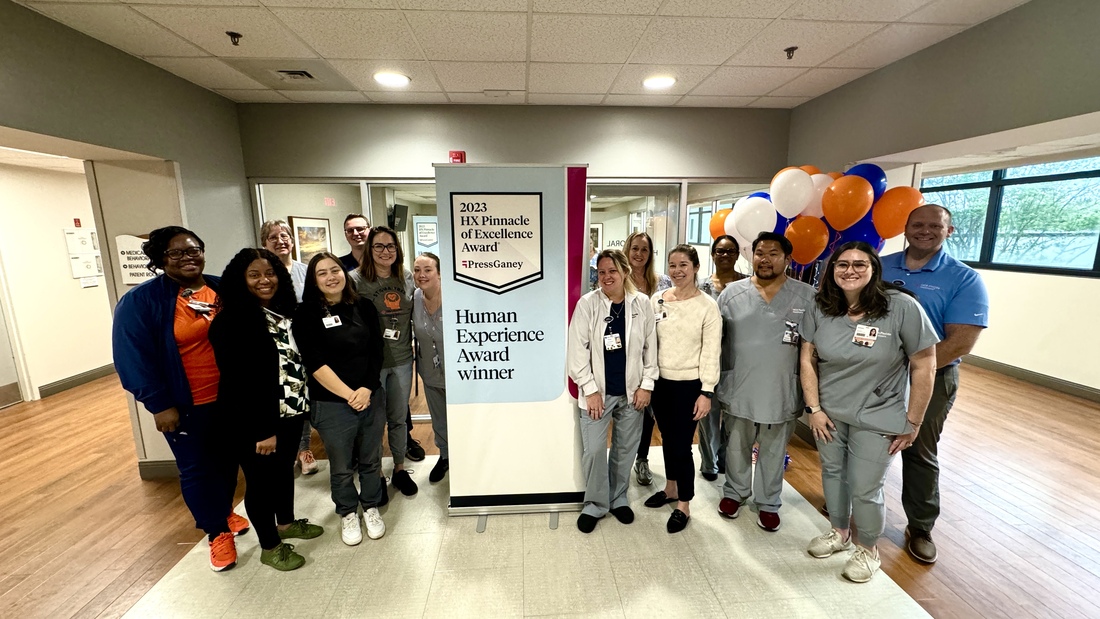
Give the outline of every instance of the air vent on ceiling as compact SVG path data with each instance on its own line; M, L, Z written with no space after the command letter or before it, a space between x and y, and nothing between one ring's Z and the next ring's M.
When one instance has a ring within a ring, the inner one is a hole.
M315 80L314 76L309 71L303 70L277 70L276 72L280 79L286 81L293 81L298 82Z

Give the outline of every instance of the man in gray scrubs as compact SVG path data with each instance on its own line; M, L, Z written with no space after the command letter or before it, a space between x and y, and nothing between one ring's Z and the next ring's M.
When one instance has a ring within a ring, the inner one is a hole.
M725 483L718 511L723 517L736 518L743 504L752 496L758 508L758 525L766 531L777 531L780 526L779 511L787 444L804 405L798 376L800 343L799 325L814 303L815 291L811 286L787 277L785 272L790 263L791 242L782 235L764 231L752 244L753 277L728 284L718 299L723 325L722 372L716 394L726 411L723 421L730 434L726 455ZM753 479L752 450L754 443L759 443L755 480Z

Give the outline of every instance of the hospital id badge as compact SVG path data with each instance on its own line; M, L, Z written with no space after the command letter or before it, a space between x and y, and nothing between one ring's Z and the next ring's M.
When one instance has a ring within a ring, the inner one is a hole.
M668 319L668 315L667 311L662 311L655 314L655 322L660 322L664 320Z
M856 326L855 333L852 341L856 345L869 348L872 347L877 339L879 328L862 324Z
M384 330L383 336L385 340L396 341L400 338L400 331L390 328Z
M434 368L439 368L441 365L441 363L439 355L434 355L432 359Z
M339 316L327 316L323 317L322 321L325 328L332 328L337 327L342 325L341 320Z
M620 334L616 333L604 335L604 345L606 351L612 351L622 349L622 344Z
M800 341L800 336L797 330L797 324L790 321L785 321L785 330L782 337L782 344L798 345Z

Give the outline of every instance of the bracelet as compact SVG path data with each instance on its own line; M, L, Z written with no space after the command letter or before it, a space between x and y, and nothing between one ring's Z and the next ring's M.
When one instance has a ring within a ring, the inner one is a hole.
M915 422L907 418L907 420L910 424L916 428L921 426L923 422L923 420L920 422Z

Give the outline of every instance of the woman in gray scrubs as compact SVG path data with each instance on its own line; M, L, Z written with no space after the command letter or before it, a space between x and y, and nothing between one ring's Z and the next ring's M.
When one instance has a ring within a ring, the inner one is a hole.
M439 460L429 474L429 482L434 483L441 481L449 469L449 454L447 436L447 410L445 377L443 361L444 356L440 264L438 256L429 252L424 252L416 258L413 268L413 280L417 288L414 292L412 322L417 344L416 349L417 369L423 383L426 403L431 417L435 443L440 451Z
M868 582L881 565L876 544L884 529L883 489L886 473L894 455L914 442L931 396L935 370L935 345L939 339L919 303L907 292L883 281L880 258L871 246L861 241L842 244L828 260L815 304L802 323L801 379L806 408L821 460L823 488L832 528L809 543L807 553L820 559L851 548L849 524L853 519L857 530L854 549L844 567L842 575L853 582Z

